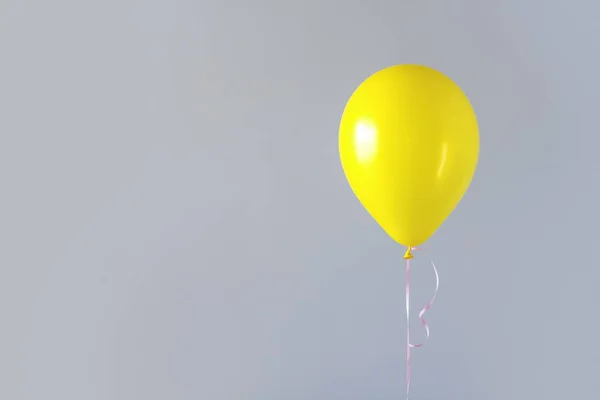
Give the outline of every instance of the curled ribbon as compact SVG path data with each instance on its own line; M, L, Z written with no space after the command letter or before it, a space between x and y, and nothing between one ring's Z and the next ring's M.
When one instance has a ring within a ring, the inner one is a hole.
M411 349L422 347L430 336L430 330L428 325L423 316L432 306L436 298L439 287L439 276L438 271L433 261L429 260L433 268L436 279L436 284L433 296L426 306L421 311L419 314L419 319L426 332L426 341L420 344L412 344L410 340L410 261L413 257L410 250L417 250L424 251L414 247L409 247L404 257L406 261L406 277L405 281L406 301L406 317L407 321L406 328L406 352L407 356L406 363L406 369L407 373L406 380L406 399L408 400L410 391L411 379Z

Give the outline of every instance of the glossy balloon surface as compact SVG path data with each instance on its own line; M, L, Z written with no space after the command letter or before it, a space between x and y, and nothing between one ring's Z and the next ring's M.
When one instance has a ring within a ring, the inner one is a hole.
M367 78L353 93L344 110L339 129L339 148L342 165L349 183L359 200L372 216L393 239L406 246L419 246L432 235L458 204L469 186L475 171L479 154L479 137L477 119L469 100L458 86L445 75L431 68L417 65L397 65L382 70Z

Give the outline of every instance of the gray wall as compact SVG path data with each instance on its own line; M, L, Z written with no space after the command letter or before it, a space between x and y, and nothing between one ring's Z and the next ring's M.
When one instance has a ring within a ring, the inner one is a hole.
M385 65L419 62L442 70L462 86L477 110L481 129L481 161L469 194L427 245L440 268L442 289L429 318L433 336L427 347L414 351L414 399L554 399L598 397L600 350L596 287L600 277L596 244L600 197L598 186L599 44L596 26L600 8L594 1L506 1L210 0L4 0L0 5L0 399L209 400L400 399L404 390L403 249L390 240L355 200L339 167L336 127L348 96L363 79ZM433 277L424 259L415 260L413 305L424 305L433 288ZM423 337L415 316L415 340Z

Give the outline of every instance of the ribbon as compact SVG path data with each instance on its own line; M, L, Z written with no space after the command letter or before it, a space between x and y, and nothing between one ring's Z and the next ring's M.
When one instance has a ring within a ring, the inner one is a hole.
M430 330L428 325L423 316L430 309L434 302L438 293L439 285L439 276L438 271L433 261L429 260L434 271L436 279L436 284L433 296L427 305L423 308L419 314L419 319L426 332L426 341L420 344L412 344L410 340L410 261L413 257L410 250L417 250L424 251L414 247L409 247L404 257L406 261L406 277L405 281L406 301L406 317L407 321L406 328L406 369L407 373L406 378L406 399L409 399L411 380L411 349L422 347L430 336Z

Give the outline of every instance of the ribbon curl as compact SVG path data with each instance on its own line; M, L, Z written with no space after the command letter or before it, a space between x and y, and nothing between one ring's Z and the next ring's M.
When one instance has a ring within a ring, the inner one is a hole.
M430 309L434 302L438 293L439 287L439 276L438 271L433 261L429 260L434 271L436 279L436 284L433 296L426 306L419 312L419 319L426 332L426 337L425 342L418 344L412 344L410 340L410 261L413 257L411 250L415 250L424 251L415 247L409 247L404 257L406 261L406 277L405 281L406 303L406 316L407 320L406 329L406 352L407 356L406 361L406 369L407 373L406 380L406 399L409 399L411 380L411 349L422 347L429 338L430 336L430 329L423 315Z

